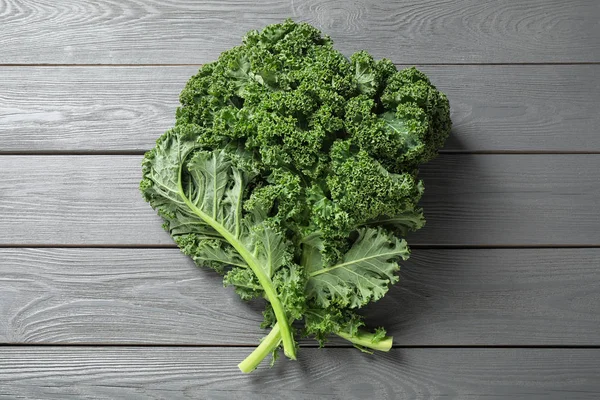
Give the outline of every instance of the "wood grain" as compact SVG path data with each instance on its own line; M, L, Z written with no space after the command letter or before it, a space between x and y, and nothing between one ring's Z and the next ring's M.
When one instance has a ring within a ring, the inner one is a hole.
M280 360L273 369L263 366L251 374L241 374L235 365L248 354L249 349L229 348L126 348L0 347L0 398L39 399L93 398L162 399L365 399L395 400L400 399L458 399L462 400L495 399L571 400L597 399L600 395L600 349L396 349L387 354L367 355L353 349L301 349L298 361Z
M0 400L27 399L438 399L600 399L600 182L596 176L600 168L600 79L600 3L588 0L459 0L249 1L133 0L0 0L0 389ZM272 370L263 365L252 375L241 375L235 366L262 337L260 304L244 304L213 272L198 268L178 250L138 191L141 155L173 121L179 91L200 64L214 60L223 51L239 43L244 33L288 17L311 23L330 35L344 55L363 49L399 64L418 64L450 98L454 127L443 156L423 169L427 227L408 239L416 248L401 270L401 281L381 301L364 309L369 326L384 325L395 338L395 347L389 354L366 355L335 339L327 349L314 349L314 342L302 340L298 363L283 359ZM483 153L597 153L591 154L472 154Z
M82 67L10 67L2 68L0 74L0 85L3 89L0 98L0 151L42 151L49 150L72 151L114 151L127 152L151 149L159 135L173 125L179 94L186 82L199 68L191 67L102 67L98 68Z
M197 71L197 66L180 67L5 67L0 74L0 152L26 152L69 151L140 152L150 149L158 136L173 124L179 93L191 75ZM447 151L600 151L600 114L596 111L600 99L600 65L506 65L502 66L421 66L435 84L450 97L454 129L446 147Z
M219 276L211 271L195 267L191 260L175 249L0 249L0 344L144 344L255 345L266 332L260 329L262 305L243 303L230 288L224 289ZM370 327L385 326L397 346L450 346L600 345L600 269L600 249L561 249L431 250L415 249L410 260L402 264L400 282L380 301L362 310ZM332 344L349 346L344 340L334 340ZM302 345L315 346L314 340L305 340Z
M214 272L196 267L191 260L176 249L0 249L0 343L101 343L220 344L255 344L265 334L259 327L262 320L260 303L253 306L243 303L231 289L224 289L221 278Z
M600 155L467 155L444 155L421 168L426 192L421 203L425 211L427 226L410 237L413 243L429 245L504 245L511 246L548 244L593 245L598 246L600 242L600 215L596 209L600 195L600 182L592 171L600 170Z
M190 1L158 0L143 2L135 0L115 1L67 0L58 2L6 0L0 9L2 63L23 64L49 63L70 64L140 64L198 64L213 60L223 51L240 43L243 35L250 29L260 29L267 24L279 22L288 17L312 23L334 39L337 48L346 54L365 48L378 57L386 57L402 63L600 62L600 27L597 23L599 8L598 2L583 0L565 2L561 0L491 1L382 0L332 1L281 1L249 2L240 0L210 1Z
M428 224L424 229L410 236L410 243L422 245L484 245L503 246L536 245L600 245L600 216L597 211L600 185L595 172L600 170L600 155L445 155L422 168L427 193L422 200ZM0 245L74 244L89 245L171 245L173 241L162 228L160 219L141 198L138 189L141 172L141 156L0 156Z

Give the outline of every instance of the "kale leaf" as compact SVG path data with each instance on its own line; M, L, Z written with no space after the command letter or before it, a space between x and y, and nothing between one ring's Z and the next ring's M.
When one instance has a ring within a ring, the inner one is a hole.
M224 285L233 287L243 300L266 299L263 326L272 330L239 368L246 373L252 370L270 353L275 361L280 346L288 358L296 359L298 335L314 336L322 346L329 334L337 334L364 351L390 349L393 340L380 328L368 332L358 309L381 298L398 279L399 261L409 258L405 235L424 226L423 210L417 206L425 188L418 176L419 165L434 158L446 140L451 127L449 100L433 86L425 74L412 67L399 71L388 59L376 60L362 50L348 58L334 49L331 39L312 26L289 20L246 34L241 45L222 53L217 61L202 66L181 91L175 126L160 137L155 147L145 155L142 166L143 177L140 187L144 198L157 211L177 245L199 265L209 267L223 275ZM299 332L293 325L304 324Z

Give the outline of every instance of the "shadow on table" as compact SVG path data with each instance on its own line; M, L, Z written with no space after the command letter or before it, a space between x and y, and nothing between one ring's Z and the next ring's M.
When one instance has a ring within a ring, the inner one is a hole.
M439 246L454 244L461 241L454 234L452 226L454 220L453 210L464 209L464 194L458 194L461 189L460 181L468 176L468 171L478 171L476 155L462 153L469 150L461 146L460 133L453 129L451 142L452 152L442 154L421 168L421 177L424 181L425 193L421 202L427 223L419 232L412 233L406 238L411 250L411 259L401 263L400 281L392 287L383 299L364 308L360 313L366 316L367 327L383 326L394 339L394 344L400 346L404 345L417 346L453 344L438 342L441 336L450 337L437 331L444 328L444 321L450 317L439 312L451 289L447 283L462 279L469 272L456 257L461 257L461 253L453 249L444 249Z

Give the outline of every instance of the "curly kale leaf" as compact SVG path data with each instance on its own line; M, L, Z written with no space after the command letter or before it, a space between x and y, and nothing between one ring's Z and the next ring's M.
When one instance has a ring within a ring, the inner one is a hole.
M309 336L314 336L322 348L331 334L335 334L351 342L362 351L371 353L370 349L382 351L389 351L392 345L392 338L386 335L386 331L382 328L377 328L374 332L370 332L364 329L365 324L362 317L350 310L342 310L335 308L310 308L306 311L305 318L304 335Z
M338 264L329 266L320 264L316 254L306 261L310 261L305 267L309 276L307 284L307 297L314 300L317 305L323 308L334 306L340 308L359 308L372 301L376 301L385 295L389 286L398 280L397 273L399 266L397 262L400 258L407 259L410 253L405 240L400 239L381 230L370 228L363 228L358 230L358 238L343 257Z
M178 130L168 131L158 142L157 146L145 156L141 188L145 197L166 221L167 229L173 224L178 230L178 235L174 235L182 250L200 264L206 263L223 272L223 265L251 269L270 303L280 327L285 351L289 357L295 358L295 344L289 325L290 316L284 307L275 285L276 272L292 263L292 256L288 249L288 242L268 222L257 219L258 213L243 215L242 199L252 174L235 167L225 150L206 151L198 149L194 141L185 135L178 135ZM190 228L187 232L182 232L182 224L177 221L181 216ZM286 273L301 281L296 269L289 269ZM292 315L297 316L298 312L294 308Z
M435 158L451 130L449 101L422 72L410 67L399 71L389 59L376 60L364 50L348 58L334 48L332 40L310 25L289 20L247 33L240 45L222 53L216 61L203 65L182 90L174 128L165 133L143 160L142 194L164 220L164 225L183 252L200 265L210 267L224 275L224 285L233 287L243 300L266 298L263 326L272 330L256 349L239 367L249 372L269 354L275 354L281 343L287 356L296 356L291 322L304 319L304 334L314 335L321 343L330 332L349 340L361 349L388 350L391 343L381 329L370 333L362 330L363 322L354 310L382 297L397 279L398 261L408 257L405 235L424 226L423 210L417 206L425 188L418 175L420 164Z
M354 70L359 92L370 97L373 97L380 93L388 78L398 70L390 60L384 59L378 61L374 60L372 56L365 51L360 51L350 56L350 62Z

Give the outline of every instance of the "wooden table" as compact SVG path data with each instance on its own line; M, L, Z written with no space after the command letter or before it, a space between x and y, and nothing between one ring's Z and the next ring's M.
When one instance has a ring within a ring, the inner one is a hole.
M594 0L450 0L260 1L99 0L0 0L0 361L0 399L438 399L599 399L600 393L600 3ZM209 271L198 269L174 247L153 210L138 195L141 156L173 122L179 90L198 67L239 42L245 32L289 17L312 23L330 35L346 55L363 48L402 65L419 65L450 98L455 129L441 157L423 168L427 227L410 238L414 256L403 266L401 282L385 299L366 310L370 325L384 324L396 340L391 353L368 356L338 341L324 351L306 340L296 362L281 360L272 370L264 365L251 375L242 375L235 366L261 338L259 307L244 304Z

